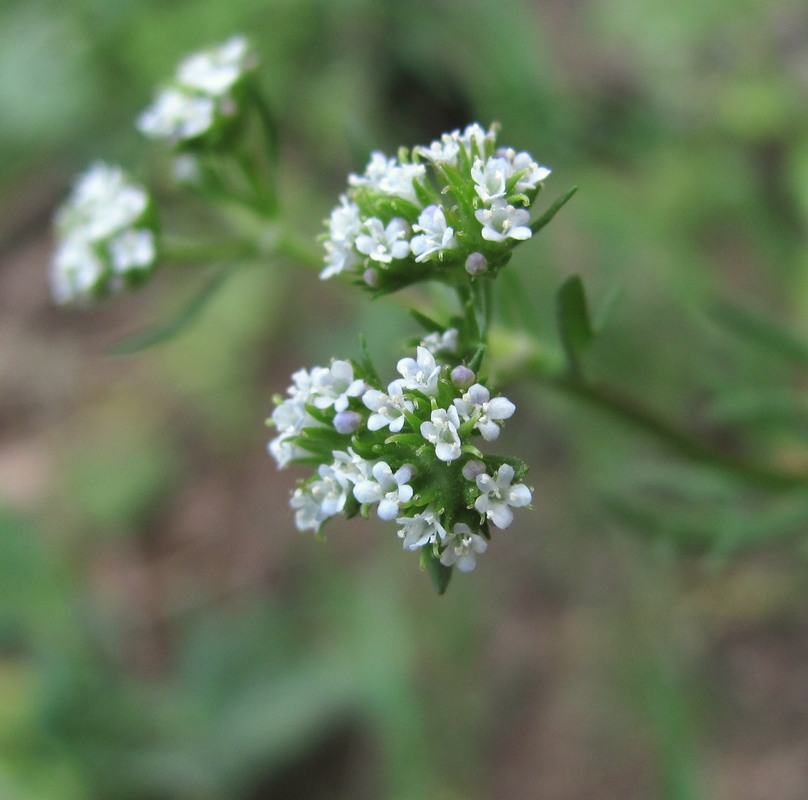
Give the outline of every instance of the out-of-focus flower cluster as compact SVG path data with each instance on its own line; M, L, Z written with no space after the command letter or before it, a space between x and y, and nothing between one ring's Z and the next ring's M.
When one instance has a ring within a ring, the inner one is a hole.
M398 377L384 387L370 366L336 359L329 366L297 371L285 398L278 397L269 423L278 430L268 447L280 468L293 463L312 465L315 473L300 482L291 499L297 529L318 532L326 521L337 514L369 516L373 508L380 519L396 522L405 549L422 552L422 564L432 559L467 572L474 568L477 555L486 549L491 525L502 530L512 524L512 509L527 506L532 500L530 488L520 482L528 468L516 459L484 455L472 442L477 436L489 442L498 438L502 423L513 415L516 406L506 398L492 395L469 367L442 362L437 346L450 346L456 332L450 330L426 338L413 357L402 358L397 365Z
M151 200L146 190L135 182L118 166L97 162L90 167L76 182L69 197L56 213L55 222L57 241L51 264L51 282L54 299L59 303L90 300L139 285L153 269L156 256L156 244Z
M375 151L363 175L349 175L348 187L330 216L325 244L326 253L322 279L342 273L352 274L373 290L388 291L425 279L448 279L460 268L473 275L496 271L508 261L514 246L532 236L529 210L551 170L537 163L530 154L497 145L495 127L485 130L477 123L445 135L428 146L417 146L410 152L403 148L394 159Z
M172 81L159 91L151 105L138 116L136 125L143 134L151 138L167 140L173 144L196 142L224 132L228 123L236 118L239 110L238 91L245 77L258 63L244 36L234 36L222 44L186 57L180 64Z

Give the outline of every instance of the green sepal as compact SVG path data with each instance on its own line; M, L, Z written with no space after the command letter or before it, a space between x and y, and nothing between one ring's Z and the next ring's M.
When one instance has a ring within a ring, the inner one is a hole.
M392 444L399 444L416 448L425 444L426 442L424 438L418 434L412 433L397 433L387 438L384 442L385 445Z
M567 279L561 286L557 294L556 301L557 320L561 342L566 356L569 372L576 377L581 373L580 359L593 340L594 335L589 316L584 288L580 276L575 275Z
M428 555L426 562L426 570L429 574L436 592L441 595L446 592L452 574L453 568L442 564L439 559L431 551L427 551Z

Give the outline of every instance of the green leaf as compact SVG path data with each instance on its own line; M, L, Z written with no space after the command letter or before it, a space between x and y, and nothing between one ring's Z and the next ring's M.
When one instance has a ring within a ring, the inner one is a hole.
M219 272L205 284L201 291L197 294L176 314L166 322L159 326L145 331L111 346L109 350L109 355L130 355L162 343L176 336L192 324L221 287L227 278L233 274L232 270L227 269Z
M560 337L571 374L578 376L581 372L580 363L580 358L594 339L594 334L590 321L584 288L580 276L569 277L562 285L557 293L557 319Z
M409 312L412 317L425 329L427 333L438 332L442 333L445 331L445 327L428 316L415 309L411 309Z
M574 186L566 193L552 204L543 215L533 222L530 227L534 234L538 233L542 228L546 226L561 209L574 195L578 191L578 187Z
M713 309L712 316L721 325L732 332L768 350L774 354L803 365L808 365L808 343L803 342L788 331L768 320L752 312L732 306L728 303L719 303Z

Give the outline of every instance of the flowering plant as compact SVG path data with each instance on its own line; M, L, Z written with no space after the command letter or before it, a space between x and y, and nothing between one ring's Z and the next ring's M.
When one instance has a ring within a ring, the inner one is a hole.
M556 300L559 353L539 358L533 339L525 347L491 347L503 335L491 336L495 282L518 246L539 233L575 193L569 190L538 215L532 212L551 170L529 154L498 142L499 129L473 123L390 156L374 151L362 174L352 174L326 222L322 249L317 253L298 230L297 215L285 209L278 176L279 139L275 121L258 83L257 58L246 37L238 36L186 58L136 121L141 134L161 143L172 160L176 189L190 192L209 203L218 228L212 239L178 239L159 216L155 193L121 167L98 160L79 178L55 217L56 246L51 264L52 293L57 303L84 305L141 285L158 268L178 263L217 264L220 272L176 319L121 349L130 351L172 336L186 324L236 261L290 260L313 267L325 279L343 276L376 298L419 284L441 283L455 295L454 309L429 316L415 292L402 295L424 331L411 353L397 361L397 377L381 379L365 349L358 359L336 358L326 365L296 372L286 397L277 397L269 422L276 430L268 448L281 468L296 464L312 469L290 493L296 527L319 535L334 515L376 517L395 524L405 549L417 551L439 590L444 590L454 567L468 573L495 531L510 527L514 510L532 504L526 464L516 457L484 452L517 410L487 377L511 375L531 379L596 406L654 436L686 458L766 489L791 490L804 485L804 475L723 452L659 417L640 402L586 377L585 355L595 335L581 279L573 275L560 286ZM730 327L782 344L785 336L737 313L727 315ZM637 518L637 508L613 503L618 513Z

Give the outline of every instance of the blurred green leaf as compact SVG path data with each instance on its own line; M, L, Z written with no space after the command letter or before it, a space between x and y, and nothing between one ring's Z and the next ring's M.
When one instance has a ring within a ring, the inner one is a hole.
M583 282L579 276L572 276L562 284L557 294L557 319L560 338L567 360L568 367L571 374L579 375L581 370L580 359L593 340L594 334L590 322Z

